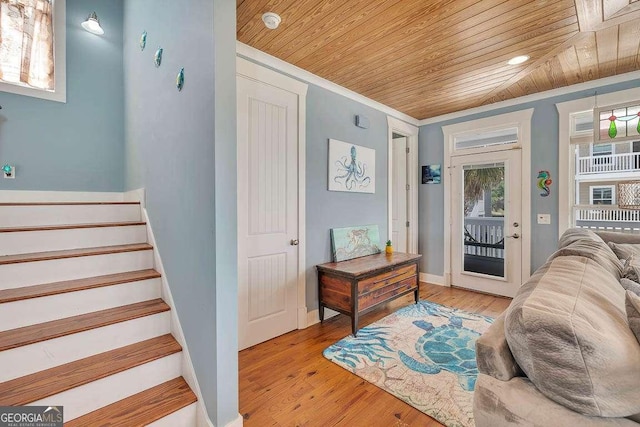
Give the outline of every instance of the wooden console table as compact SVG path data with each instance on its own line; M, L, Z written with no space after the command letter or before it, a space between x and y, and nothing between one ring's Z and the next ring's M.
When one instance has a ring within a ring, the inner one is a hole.
M347 315L351 316L353 336L357 336L358 320L359 315L376 307L381 304L414 291L416 304L419 299L419 261L423 255L400 253L387 254L382 253L335 263L327 263L316 266L319 277L319 313L320 321L324 321L324 308L326 307Z

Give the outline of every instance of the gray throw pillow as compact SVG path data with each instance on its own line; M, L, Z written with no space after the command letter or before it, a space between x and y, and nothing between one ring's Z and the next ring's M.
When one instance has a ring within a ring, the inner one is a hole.
M640 296L640 283L637 282L626 278L621 278L620 282L624 289L633 293L639 296Z
M640 297L627 290L626 295L626 311L629 324L630 327L639 343L640 343Z
M640 264L638 264L634 257L631 257L625 261L623 267L622 274L621 272L621 277L640 283Z
M631 258L635 258L636 260L640 260L640 244L623 244L619 243L609 242L608 245L614 252L620 260L627 260Z

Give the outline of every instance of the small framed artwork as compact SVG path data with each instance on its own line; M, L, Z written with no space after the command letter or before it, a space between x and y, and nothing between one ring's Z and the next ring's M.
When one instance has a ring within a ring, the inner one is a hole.
M441 164L436 165L430 165L422 166L422 184L441 184Z
M375 193L375 150L361 146L344 142L338 140L330 139L329 144L328 187L329 191L357 192L362 193Z

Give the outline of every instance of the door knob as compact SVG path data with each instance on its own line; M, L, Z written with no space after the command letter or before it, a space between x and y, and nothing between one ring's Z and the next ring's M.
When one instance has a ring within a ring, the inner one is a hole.
M293 239L290 241L290 245L295 246L299 245L299 243L298 239Z
M508 236L504 236L507 238L512 238L517 239L521 236L517 233L513 233L515 234Z
M518 222L514 222L513 225L515 227L519 227L519 223Z

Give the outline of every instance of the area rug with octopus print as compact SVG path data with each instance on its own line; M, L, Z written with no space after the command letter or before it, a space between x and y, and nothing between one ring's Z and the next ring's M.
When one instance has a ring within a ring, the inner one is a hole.
M388 392L448 427L474 427L472 405L474 388L478 372L475 357L475 341L493 322L492 318L451 308L427 301L421 302L405 307L378 321L359 330L356 337L351 335L328 347L323 354L329 360Z

